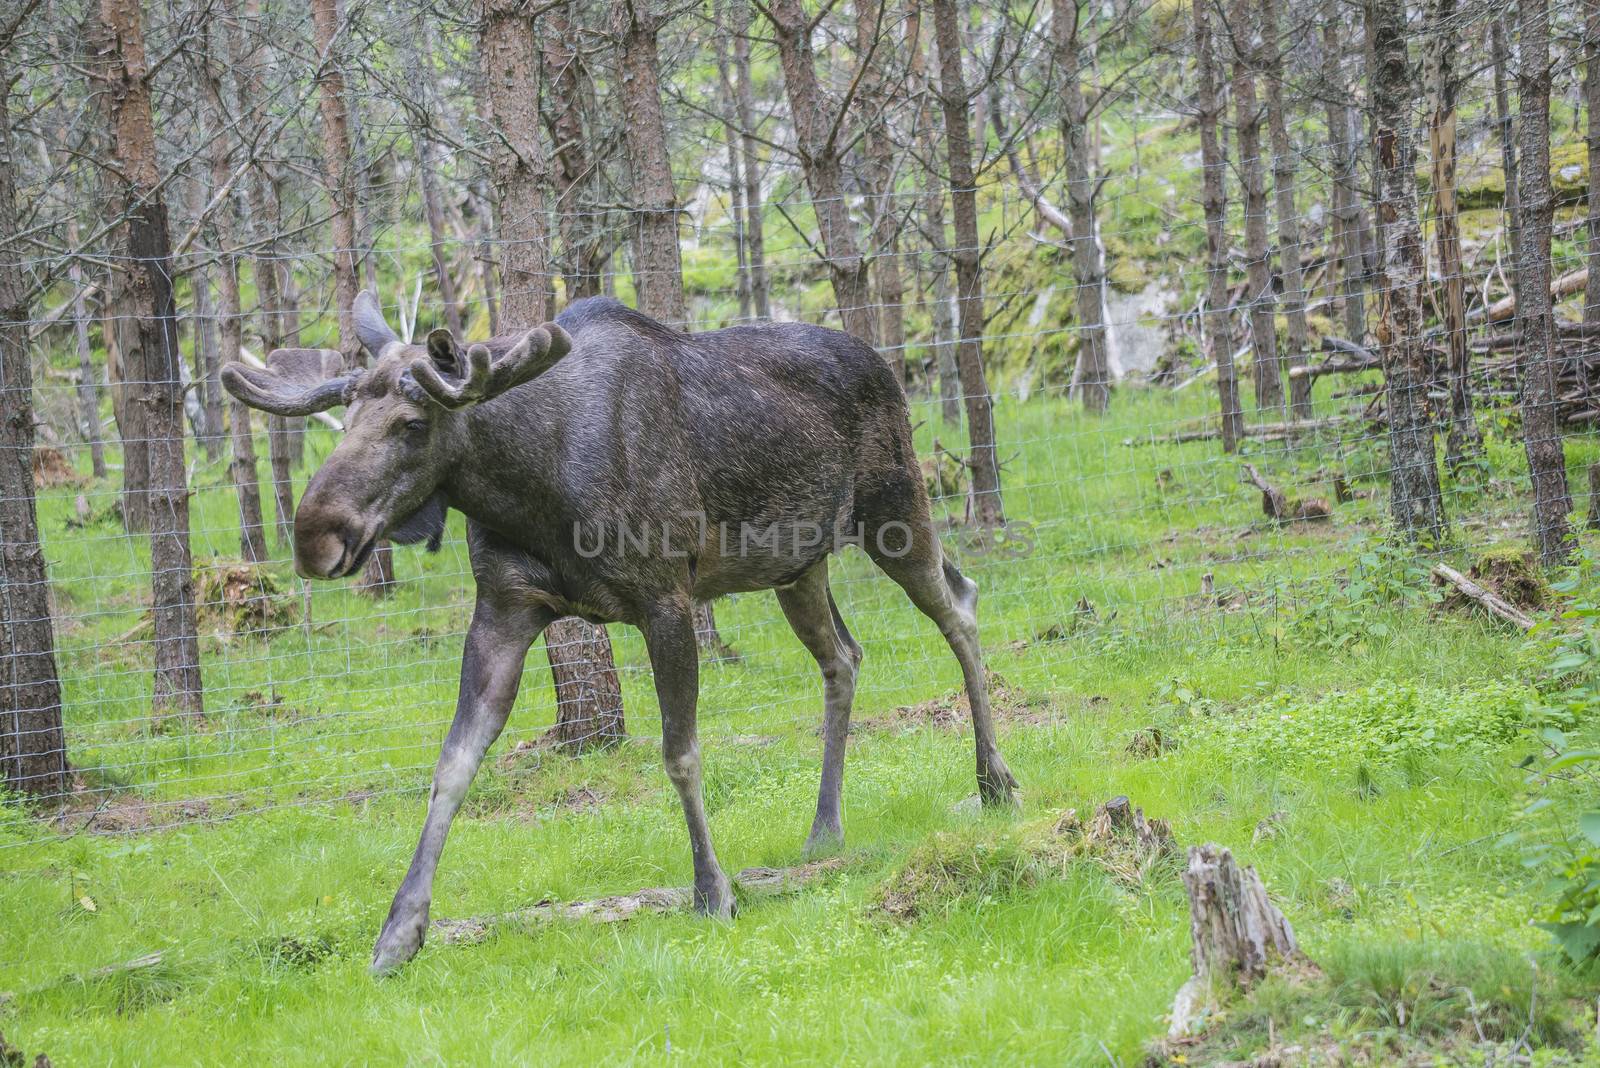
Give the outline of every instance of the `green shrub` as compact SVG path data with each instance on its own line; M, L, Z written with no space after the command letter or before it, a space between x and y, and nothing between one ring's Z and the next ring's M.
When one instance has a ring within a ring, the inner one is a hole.
M1528 705L1537 695L1526 685L1497 681L1461 688L1443 688L1383 680L1360 690L1328 693L1315 698L1286 692L1229 716L1202 721L1191 744L1213 747L1230 761L1285 766L1330 765L1392 765L1447 750L1490 750L1512 740L1526 721Z

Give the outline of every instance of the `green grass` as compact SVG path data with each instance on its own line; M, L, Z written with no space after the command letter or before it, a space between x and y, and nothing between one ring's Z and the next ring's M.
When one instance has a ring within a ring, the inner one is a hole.
M845 786L848 865L819 884L780 898L749 898L732 925L661 914L614 925L508 926L478 945L430 945L398 978L368 980L365 959L420 826L428 772L451 708L470 583L459 536L437 556L401 552L402 590L379 603L332 584L311 589L311 618L270 638L206 636L207 725L151 727L147 646L106 647L139 621L145 549L110 524L68 532L78 491L104 504L111 486L45 492L39 513L68 626L61 636L71 759L167 830L64 837L14 808L0 809L0 1029L13 1044L66 1064L637 1062L907 1063L1137 1063L1188 970L1186 901L1170 865L1130 884L1088 860L1041 869L1016 852L1017 819L952 811L973 790L971 733L888 713L953 692L960 675L934 629L854 550L837 561L833 588L866 653ZM1258 869L1333 985L1313 998L1342 1041L1387 1025L1381 1014L1424 971L1505 978L1479 996L1508 1030L1534 964L1556 974L1544 934L1528 926L1541 887L1498 838L1517 823L1529 742L1517 716L1531 656L1504 630L1389 589L1356 598L1342 583L1379 542L1386 503L1382 445L1358 429L1295 447L1251 445L1248 458L1296 496L1328 496L1335 472L1371 495L1339 507L1331 525L1274 529L1214 443L1125 445L1203 416L1210 396L1122 392L1107 419L1088 419L1056 398L998 404L1008 515L1031 524L1032 555L1018 561L973 553L958 530L947 541L983 589L981 616L990 667L1005 682L1001 745L1025 789L1024 826L1125 793L1187 843L1221 841ZM517 708L456 825L435 889L434 916L456 917L689 881L682 818L649 739L660 734L641 642L614 627L632 731L644 740L607 754L502 758L554 717L537 649ZM768 595L720 602L718 623L743 658L702 671L707 804L719 852L727 868L797 863L816 791L820 681ZM1450 491L1462 543L1517 540L1523 527L1520 447L1495 437L1489 485ZM198 463L194 507L197 558L236 554L233 504L221 466ZM1560 1046L1593 996L1584 979L1567 975L1549 988L1531 1033ZM899 920L876 906L910 872L926 885L928 907ZM1153 760L1127 752L1133 732L1155 725L1171 745ZM934 411L918 409L920 446L940 432ZM1434 1016L1459 1022L1459 1002L1440 994ZM1304 992L1283 995L1280 1009L1310 1016ZM1575 440L1568 453L1576 471L1594 450ZM1269 991L1238 1018L1273 1012ZM1198 596L1205 573L1225 603ZM300 586L277 564L297 612ZM113 968L155 952L159 965Z

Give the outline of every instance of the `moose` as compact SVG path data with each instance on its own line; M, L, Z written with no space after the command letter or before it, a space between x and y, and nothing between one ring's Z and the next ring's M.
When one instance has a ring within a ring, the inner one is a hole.
M976 620L977 588L943 555L913 447L907 402L895 375L869 346L843 332L799 323L747 325L696 334L680 333L608 297L575 300L550 323L465 346L444 328L431 331L424 346L406 342L386 323L375 295L363 291L351 309L355 331L372 364L346 369L330 350L276 349L261 368L231 362L223 371L224 387L246 405L281 416L301 416L345 405L344 436L310 481L293 519L293 564L303 578L336 579L357 573L380 540L438 545L449 508L463 512L477 596L463 650L457 707L438 759L420 841L376 943L370 971L388 974L414 957L425 939L434 876L452 819L513 706L528 649L549 623L563 615L636 626L644 636L659 699L664 767L680 798L692 849L695 908L710 917L732 918L735 896L713 848L703 801L696 724L699 669L693 603L736 592L772 589L788 622L821 669L825 706L821 784L806 853L826 852L842 844L841 791L851 705L863 651L847 629L829 589L828 557L842 545L811 533L845 531L939 628L961 666L974 727L978 789L986 804L1014 805L1016 782L996 746ZM605 541L600 531L650 531L649 539Z

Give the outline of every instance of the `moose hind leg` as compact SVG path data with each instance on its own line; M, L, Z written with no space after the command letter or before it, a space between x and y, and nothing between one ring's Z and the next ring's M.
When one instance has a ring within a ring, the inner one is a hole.
M661 710L663 759L667 773L679 796L689 833L694 869L693 904L698 911L717 918L731 919L735 906L731 883L719 865L712 843L703 799L700 751L697 738L698 650L690 600L686 596L657 607L650 615L644 631Z
M843 843L842 814L842 782L852 702L862 651L845 626L829 591L826 559L788 587L775 590L779 603L795 634L816 659L823 678L825 714L823 763L815 819L804 846L808 857L836 850Z
M973 721L979 794L986 805L1016 807L1016 781L998 750L978 633L976 585L944 557L929 523L911 525L912 536L908 545L897 545L893 538L868 540L868 551L880 568L903 588L917 608L930 618L938 627L961 666Z
M376 943L370 969L375 976L390 973L409 961L422 946L428 923L433 878L452 822L487 750L501 732L515 700L528 648L549 620L544 613L527 610L499 611L479 600L465 641L457 711L438 758L424 827L412 861Z

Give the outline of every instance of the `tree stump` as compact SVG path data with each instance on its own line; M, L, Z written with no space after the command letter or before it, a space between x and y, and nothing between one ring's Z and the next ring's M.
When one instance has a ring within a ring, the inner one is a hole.
M1177 1037L1193 1033L1231 994L1249 990L1274 967L1293 962L1309 963L1300 951L1290 924L1268 897L1262 881L1252 867L1239 867L1228 849L1212 844L1190 847L1183 879L1190 901L1193 974L1174 999L1169 1035Z

